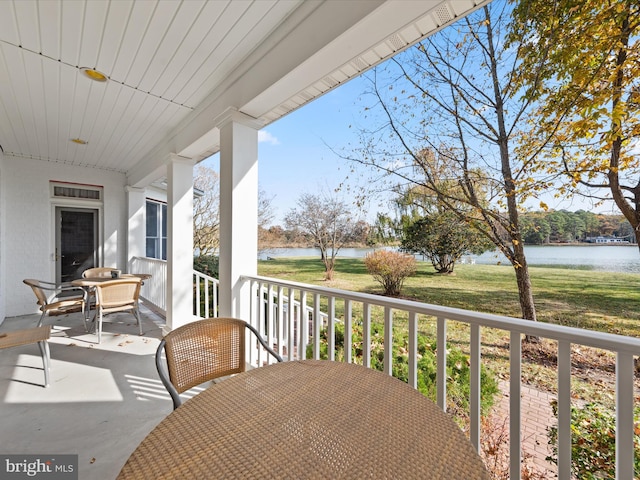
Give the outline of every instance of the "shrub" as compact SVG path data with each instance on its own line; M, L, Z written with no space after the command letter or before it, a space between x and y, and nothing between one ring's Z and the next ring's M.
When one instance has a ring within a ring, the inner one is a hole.
M384 290L384 294L390 296L399 296L405 279L415 273L416 269L416 261L413 256L397 252L385 250L378 250L366 255L364 259L364 263L369 273L373 276L374 280L381 284Z
M203 255L194 258L193 266L196 271L203 273L217 279L219 276L219 257L212 255Z
M595 403L589 403L581 407L571 406L571 450L572 471L576 478L590 480L615 477L615 415L613 411ZM640 472L640 407L636 407L634 413L635 424L634 435L634 448L635 452L634 465L636 472ZM546 459L557 464L558 446L557 448L558 435L557 426L553 426L548 429L549 443L552 449L552 455ZM553 402L552 406L554 414L557 418L557 403Z
M470 369L468 357L458 349L447 346L447 383L448 411L453 415L463 420L468 418L470 390ZM418 339L418 362L417 387L422 394L435 401L436 395L436 344L435 339L420 335ZM391 355L393 354L392 375L404 382L408 382L408 333L394 329L394 342ZM371 368L383 371L385 351L383 325L376 323L371 324ZM495 376L483 366L481 366L481 410L483 415L488 413L494 402L494 397L498 392L498 385ZM352 354L355 363L363 364L362 324L355 324L352 333ZM335 328L336 360L344 360L344 324L338 323ZM328 359L328 348L327 329L322 329L320 336L320 359ZM313 346L309 345L307 349L307 358L312 358Z

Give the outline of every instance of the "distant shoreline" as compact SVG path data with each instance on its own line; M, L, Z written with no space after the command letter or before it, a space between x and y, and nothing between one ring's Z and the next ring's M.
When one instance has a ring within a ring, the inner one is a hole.
M534 244L529 244L525 243L525 246L571 246L575 247L583 246L587 247L596 246L638 246L638 243L626 242L607 242L603 243L577 242L566 242L564 243L556 243Z

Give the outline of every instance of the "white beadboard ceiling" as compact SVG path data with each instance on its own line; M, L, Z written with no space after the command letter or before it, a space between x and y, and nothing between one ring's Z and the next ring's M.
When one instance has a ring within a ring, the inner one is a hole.
M125 173L154 162L149 159L173 153L201 159L220 149L213 120L231 107L267 125L486 2L479 0L164 0L1 0L0 5L0 145L6 155L92 167ZM93 82L80 72L82 67L95 68L109 77L106 83ZM70 142L74 137L88 142L85 146Z

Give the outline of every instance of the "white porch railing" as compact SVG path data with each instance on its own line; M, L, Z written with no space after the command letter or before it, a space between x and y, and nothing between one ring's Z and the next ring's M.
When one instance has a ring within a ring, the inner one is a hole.
M571 476L571 345L582 345L606 350L615 353L616 386L615 390L616 414L616 480L632 480L634 476L634 357L640 355L640 339L463 310L379 296L326 288L257 276L242 278L251 285L251 298L243 300L251 302L251 322L277 350L280 355L290 360L305 358L306 349L311 343L314 358L320 357L320 335L313 334L326 328L329 360L335 360L335 326L338 321L344 323L344 361L353 362L351 333L355 321L363 325L363 363L370 368L371 348L371 315L374 310L382 310L384 326L384 345L393 345L393 325L400 313L408 319L408 333L409 384L417 388L417 373L418 319L435 318L437 343L437 404L446 410L446 361L447 321L455 321L470 325L470 440L478 451L480 444L480 400L481 328L491 328L509 332L510 340L509 360L510 368L509 461L510 479L521 479L521 371L522 361L521 340L526 335L555 340L558 345L558 478L569 480ZM392 355L384 356L384 372L392 374ZM335 310L338 303L344 312L343 318L336 318ZM261 352L253 352L258 358L249 358L253 362L262 363ZM356 320L353 313L356 306L363 313Z
M217 279L194 270L194 315L200 318L207 318L218 317L218 299L219 283Z
M129 272L134 273L148 273L152 275L150 279L145 281L141 291L141 296L145 302L152 305L157 311L166 314L167 307L166 303L167 277L167 262L164 260L145 257L133 257L130 263ZM218 280L194 270L193 274L194 292L194 315L201 318L217 317L218 313L217 307L218 303Z
M145 257L133 257L129 263L129 273L140 273L151 274L151 278L145 280L141 290L141 298L147 303L152 305L156 309L161 312L166 312L166 296L167 262L164 260Z

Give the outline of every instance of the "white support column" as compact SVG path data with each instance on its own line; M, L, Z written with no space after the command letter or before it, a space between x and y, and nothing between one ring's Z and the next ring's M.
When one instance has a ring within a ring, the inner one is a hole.
M240 280L240 275L256 275L257 269L258 178L258 134L261 124L254 119L232 109L215 121L220 129L220 243L219 279L220 283L219 315L248 319L250 314L250 302L249 287L243 292Z
M193 160L175 155L172 155L167 166L168 212L167 235L167 297L166 330L170 331L194 320L193 309L193 185Z
M128 222L127 257L127 271L129 273L132 257L144 257L146 253L146 242L145 210L146 204L145 189L126 186L125 190L127 194Z

